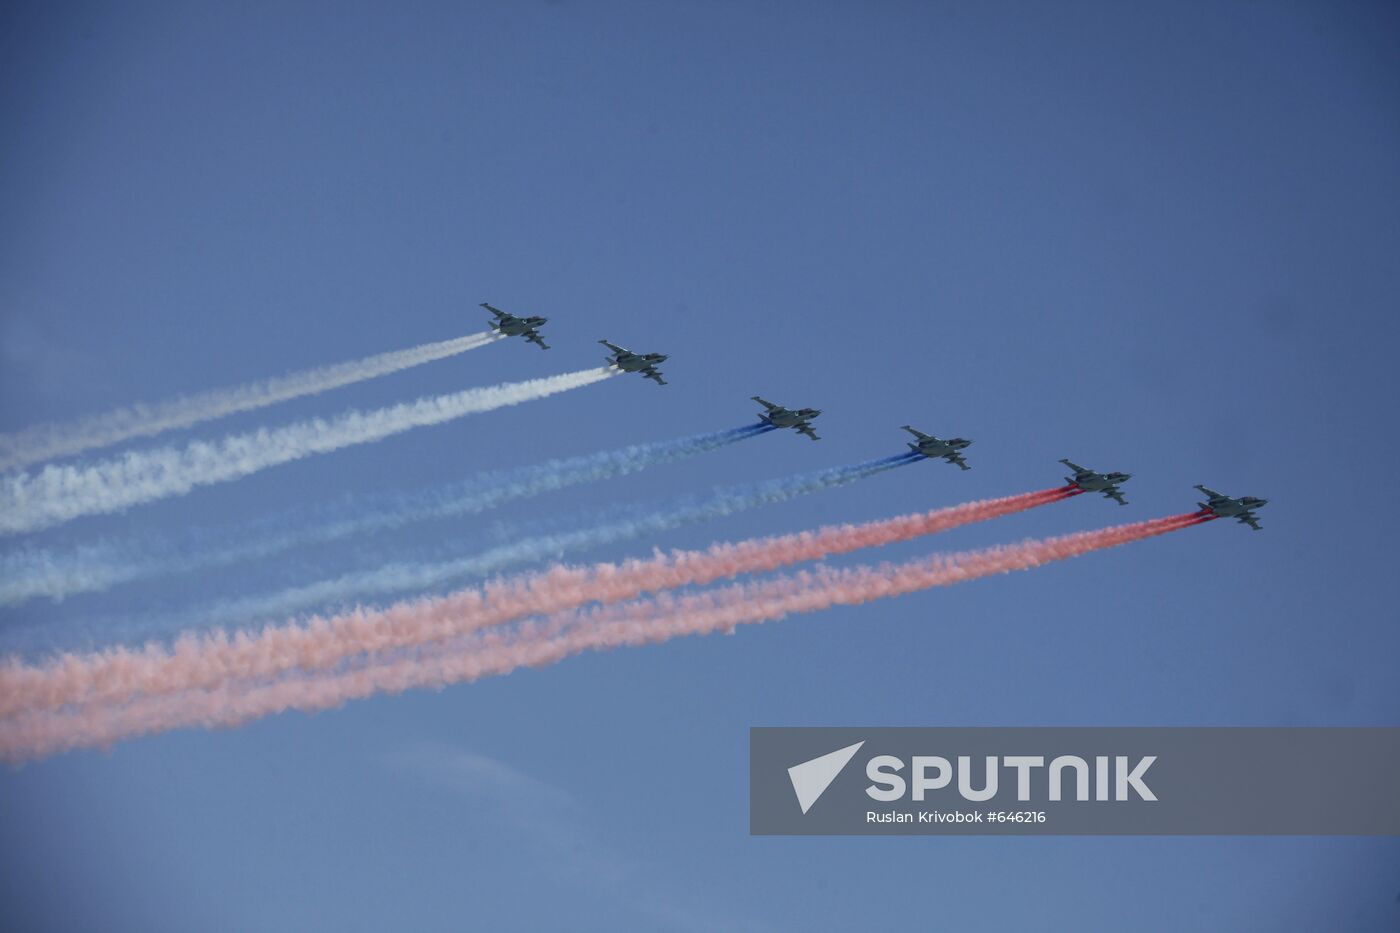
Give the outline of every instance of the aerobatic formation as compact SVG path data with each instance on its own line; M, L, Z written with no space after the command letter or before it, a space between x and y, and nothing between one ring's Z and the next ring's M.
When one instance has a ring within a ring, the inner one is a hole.
M591 565L540 562L864 480L928 459L970 470L967 438L930 434L906 423L907 452L667 501L563 518L553 529L516 528L492 548L382 564L190 611L142 645L139 625L111 625L105 649L63 650L62 623L56 623L58 651L0 657L0 759L18 762L176 728L229 726L290 709L310 712L381 693L452 684L555 662L582 651L651 643L944 586L1116 547L1226 517L1260 530L1258 496L1231 497L1197 484L1206 501L1181 514L981 550L934 554L900 564L792 567L1038 509L1088 493L1128 505L1122 489L1133 474L1092 469L1063 458L1065 484L861 523L714 544L707 548ZM538 400L632 372L662 386L666 353L633 351L604 339L606 365L224 436L132 451L91 463L53 464L54 460L336 388L516 337L547 351L544 316L515 314L482 302L491 319L484 332L273 379L0 436L0 535L16 535L102 513L116 512L347 446L378 442L412 429ZM153 538L88 542L69 551L24 546L0 555L0 604L104 590L143 578L213 569L423 521L463 518L516 501L693 457L772 432L792 430L815 442L819 408L791 408L754 394L758 420L737 427L482 474L449 487L267 518L179 542ZM374 598L399 600L379 609L358 601ZM492 576L522 563L537 568Z

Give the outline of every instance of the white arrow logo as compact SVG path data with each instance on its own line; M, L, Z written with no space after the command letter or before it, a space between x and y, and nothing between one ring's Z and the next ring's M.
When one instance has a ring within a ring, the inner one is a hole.
M788 768L788 773L802 811L805 815L854 756L865 742L857 743Z

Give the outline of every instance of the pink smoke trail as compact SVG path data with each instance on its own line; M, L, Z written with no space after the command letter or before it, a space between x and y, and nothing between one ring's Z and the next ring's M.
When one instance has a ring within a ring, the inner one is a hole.
M779 620L790 614L816 611L838 605L852 605L1040 565L1161 535L1210 520L1213 516L1197 512L1057 537L954 554L937 554L905 563L837 569L826 566L774 578L560 614L540 621L526 621L511 630L496 629L477 633L451 651L404 656L350 671L292 676L266 683L239 682L173 695L138 698L123 706L90 705L72 712L31 712L0 723L0 757L13 762L79 747L104 746L133 736L191 726L228 727L293 708L309 712L336 707L349 700L425 687L438 687L510 672L522 666L546 666L583 651L659 642L681 636L733 630L737 625Z
M44 665L26 665L12 658L0 667L0 717L83 702L122 702L137 694L157 695L213 686L230 679L270 677L293 669L322 670L358 654L413 647L456 637L487 627L573 608L590 602L609 603L680 586L702 584L744 573L762 573L790 564L928 535L1022 511L1077 494L1072 487L1058 487L860 524L831 526L798 533L715 544L706 549L657 554L651 558L582 566L556 565L540 572L509 577L444 597L404 602L384 610L358 610L330 619L320 618L231 635L222 630L183 636L169 649L153 642L140 649L116 647L88 655L67 654Z

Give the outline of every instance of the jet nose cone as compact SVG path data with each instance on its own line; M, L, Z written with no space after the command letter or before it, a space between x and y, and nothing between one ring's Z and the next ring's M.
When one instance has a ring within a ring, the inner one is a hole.
M1257 506L1261 507L1268 504L1269 500L1261 498L1257 500Z
M666 361L669 357L665 354L657 354L658 361Z

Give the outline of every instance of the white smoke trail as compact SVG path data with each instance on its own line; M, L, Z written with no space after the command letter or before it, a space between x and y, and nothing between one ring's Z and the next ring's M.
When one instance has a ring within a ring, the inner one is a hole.
M500 336L488 331L286 375L250 384L206 391L153 404L136 404L67 423L37 425L11 434L0 435L0 472L163 432L329 390L449 357L489 344Z
M13 534L42 528L86 515L119 511L129 506L187 493L195 487L233 480L279 464L357 444L371 442L418 427L439 424L469 415L538 399L605 380L618 371L608 366L526 381L476 388L366 412L352 410L330 420L318 419L226 437L216 443L193 442L182 448L168 447L133 452L89 466L47 466L39 472L0 478L0 534Z
M338 607L358 600L409 592L425 592L467 579L483 577L505 569L569 553L633 539L844 485L917 460L914 454L902 454L857 464L718 490L704 500L687 499L664 505L637 517L605 524L589 524L573 530L523 539L473 555L435 563L394 562L371 570L359 571L266 595L236 598L199 611L193 619L188 613L165 620L162 628L239 624L276 619L311 608Z
M479 474L463 481L417 493L356 498L327 509L295 511L270 520L194 533L177 542L147 537L94 542L67 551L27 547L0 556L0 607L39 597L58 599L85 592L98 592L123 583L154 576L188 572L273 556L293 548L403 527L414 523L481 513L514 501L585 483L601 481L701 454L772 430L770 425L758 424L549 461L520 468Z

